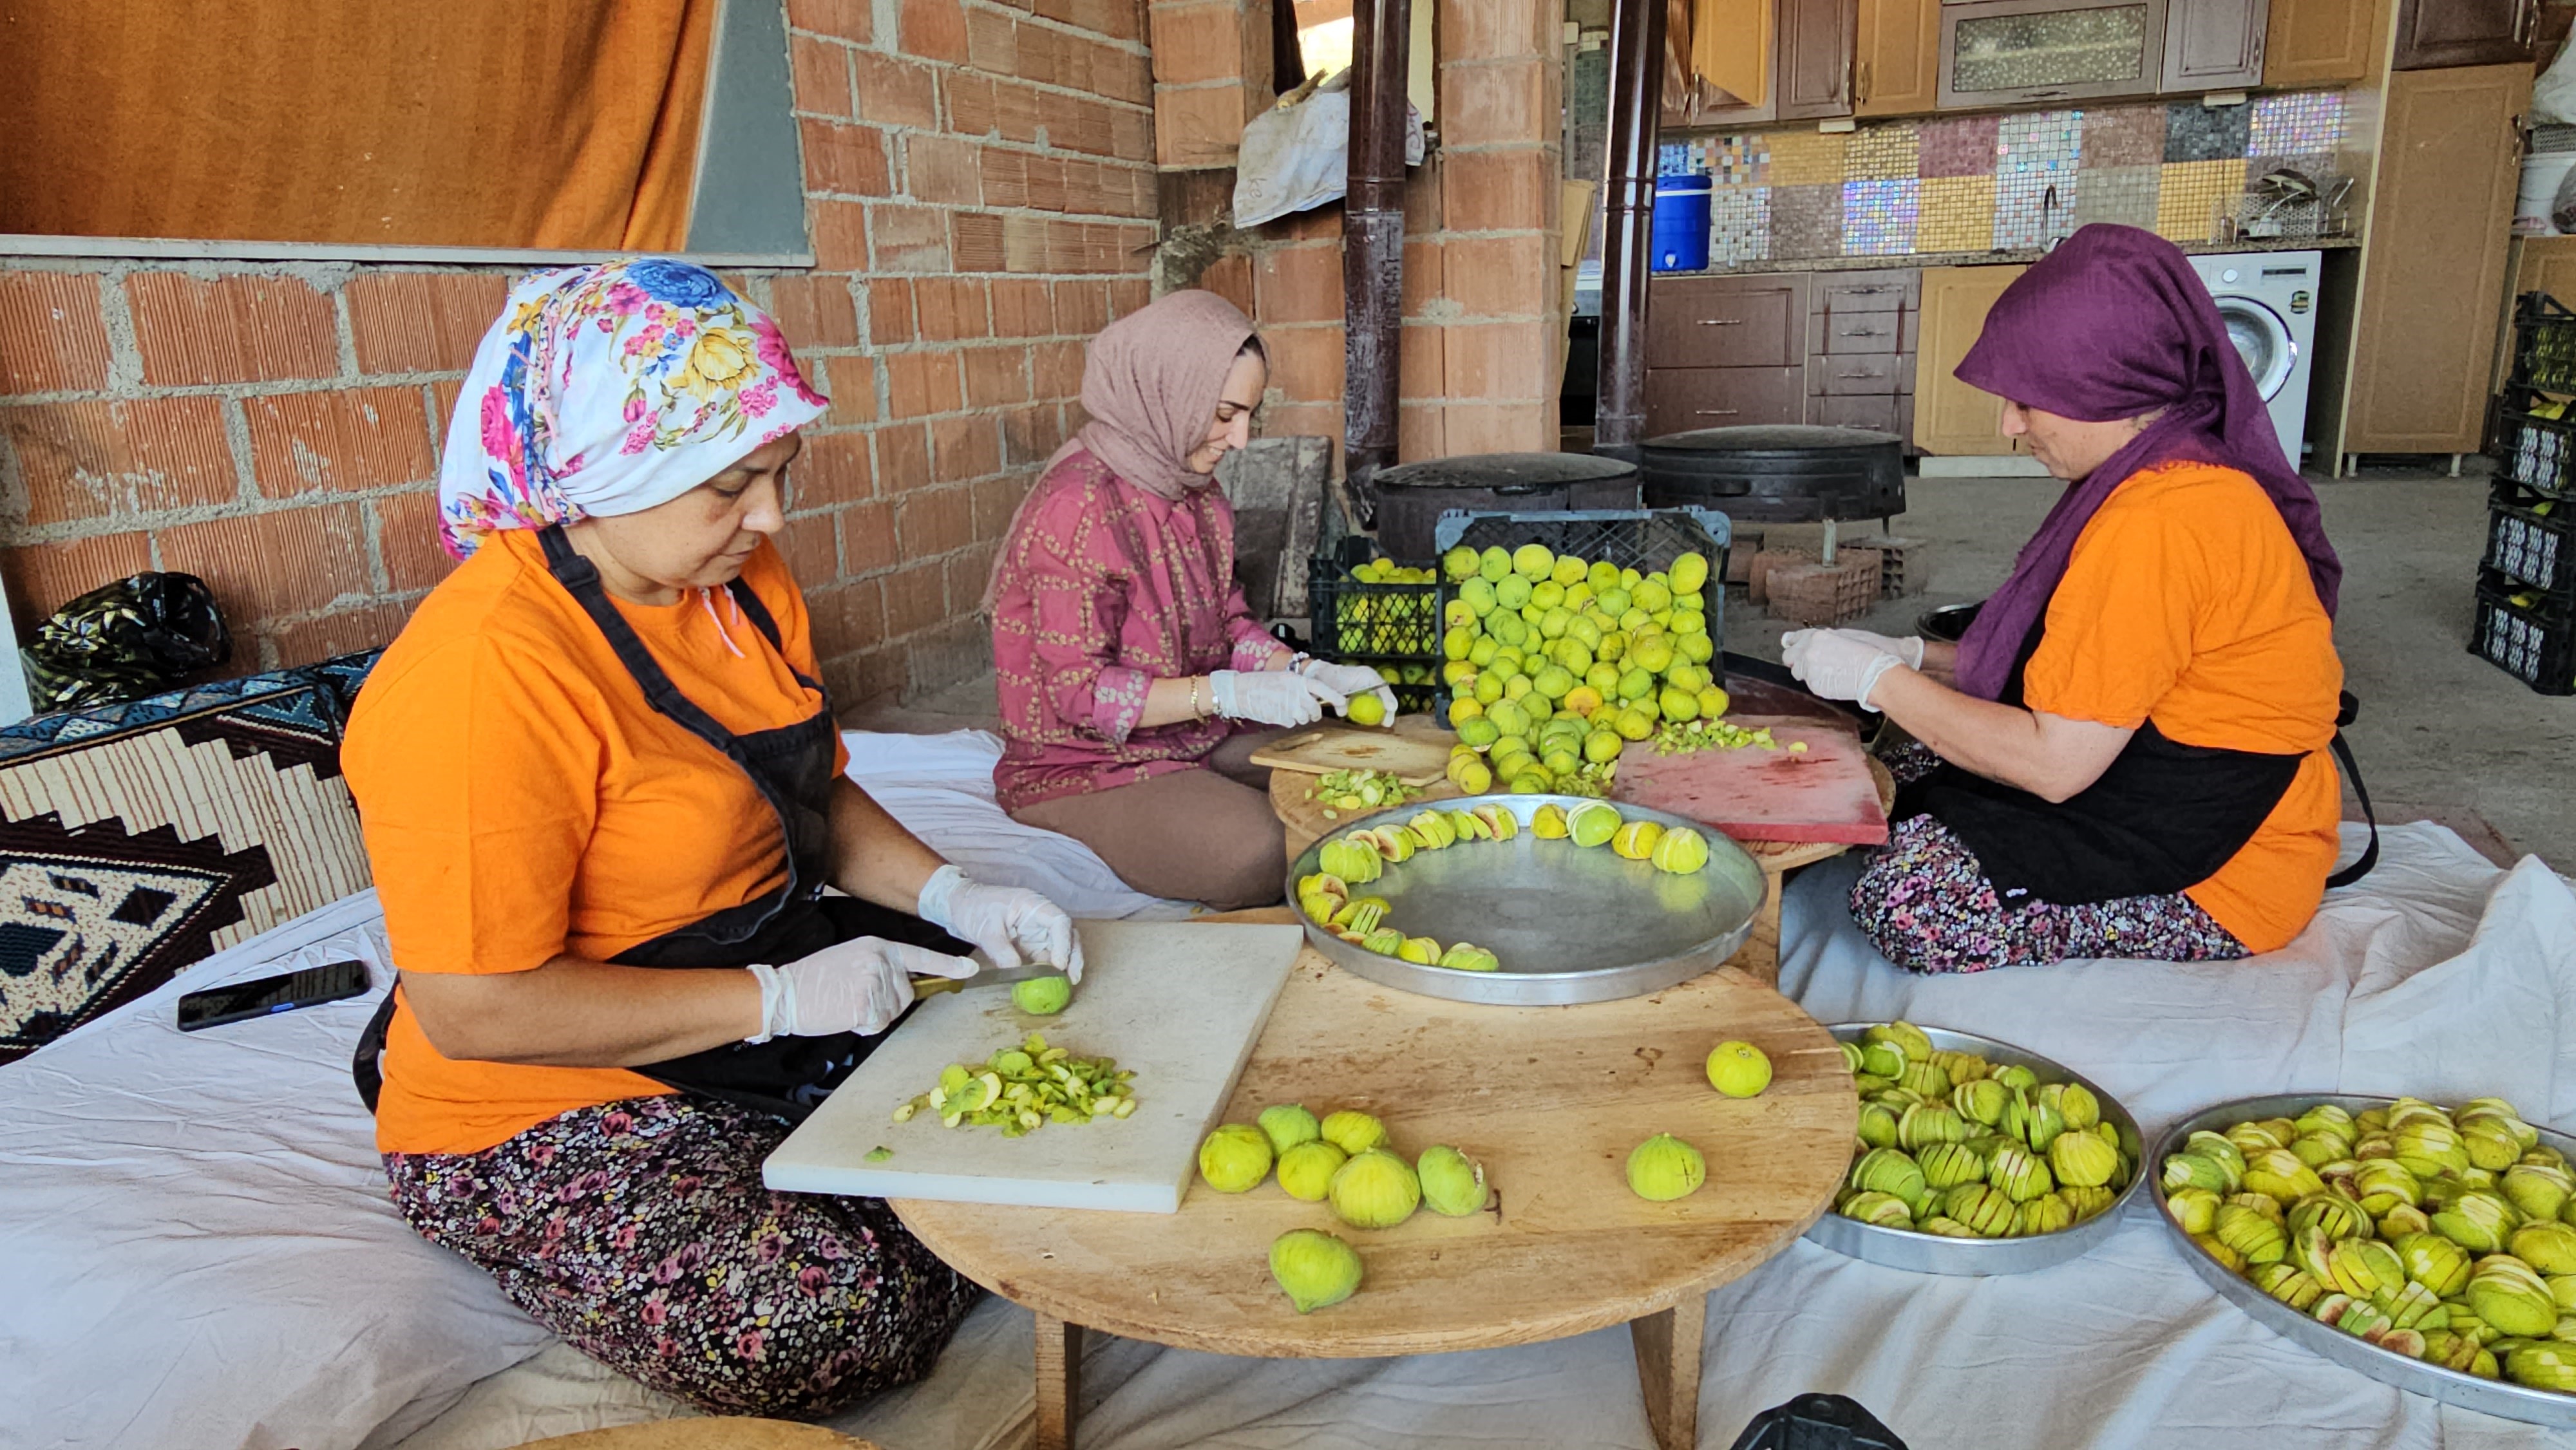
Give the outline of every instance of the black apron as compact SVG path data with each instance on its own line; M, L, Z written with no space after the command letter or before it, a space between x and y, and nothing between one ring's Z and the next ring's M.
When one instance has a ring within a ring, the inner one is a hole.
M2136 896L2176 894L2212 876L2251 839L2293 783L2305 754L2272 754L2188 745L2170 740L2150 721L2143 724L2099 779L2061 804L1946 763L1899 794L1898 817L1931 813L1974 853L2006 909L2038 902L2077 905ZM1999 700L2021 708L2025 668L2045 635L2045 611L2025 640Z
M788 876L776 891L648 940L611 958L613 963L656 968L719 968L790 962L841 941L869 935L963 956L971 946L915 917L847 897L823 897L830 856L830 804L836 776L837 729L828 703L797 724L741 735L728 731L679 690L609 599L591 562L573 550L560 528L549 527L539 533L552 575L586 611L655 710L713 748L749 778L780 821L786 851ZM668 1086L801 1121L867 1056L879 1038L847 1033L726 1045L634 1069ZM352 1070L361 1097L373 1112L381 1087L379 1057L395 1004L390 992L361 1037ZM748 585L737 578L729 587L733 600L773 649L784 651L776 620ZM799 671L797 681L822 696L822 687Z

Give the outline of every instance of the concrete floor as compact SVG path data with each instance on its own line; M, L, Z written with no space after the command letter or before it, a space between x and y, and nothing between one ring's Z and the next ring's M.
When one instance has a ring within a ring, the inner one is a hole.
M2542 697L2467 651L2476 567L2486 540L2486 480L2390 470L2316 485L2347 572L2337 634L2350 688L2364 703L2350 741L2385 821L2431 816L2495 853L2497 846L2538 853L2563 870L2576 868L2576 784L2576 697ZM1917 596L1883 602L1861 626L1901 634L1929 607L1980 600L2006 577L2014 555L2057 496L2053 480L2015 478L1909 480L1910 511L1895 521L1895 533L1929 541L1928 586ZM915 701L854 712L853 727L915 731L994 726L997 718L989 676ZM1729 602L1725 641L1730 649L1776 659L1783 625L1738 599ZM1813 542L1815 526L1770 526L1773 542ZM2480 840L2481 819L2504 838Z

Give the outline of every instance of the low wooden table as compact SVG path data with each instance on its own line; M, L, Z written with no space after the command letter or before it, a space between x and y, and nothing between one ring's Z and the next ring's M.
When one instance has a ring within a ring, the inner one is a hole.
M1326 1206L1293 1201L1273 1182L1241 1196L1193 1184L1176 1216L896 1201L902 1221L948 1264L1037 1314L1037 1445L1054 1450L1073 1444L1082 1328L1188 1349L1262 1357L1362 1357L1505 1347L1631 1324L1650 1423L1665 1450L1694 1445L1706 1292L1778 1254L1825 1210L1847 1166L1858 1106L1838 1048L1816 1022L1744 972L1724 968L1653 996L1570 1008L1467 1006L1378 987L1307 951L1301 954L1224 1117L1248 1124L1269 1104L1301 1101L1319 1114L1346 1107L1378 1113L1408 1157L1435 1143L1453 1144L1485 1164L1498 1193L1494 1207L1462 1220L1421 1212L1396 1229L1370 1233L1341 1226ZM1362 1254L1366 1278L1353 1300L1301 1317L1270 1278L1266 1250L1278 1235L1301 1226L1337 1231ZM1627 1189L1624 1162L1632 1146L1667 1130L1702 1148L1711 1166L1707 1186L1677 1203L1646 1203ZM1710 1089L1702 1065L1710 1047L1732 1037L1759 1044L1775 1064L1774 1085L1754 1100L1727 1100ZM1227 920L1294 920L1275 907Z
M1844 854L1851 847L1838 843L1743 841L1738 843L1762 866L1765 879L1765 902L1757 913L1747 942L1728 963L1768 986L1778 981L1782 893L1787 872ZM1354 813L1341 813L1340 819L1327 819L1325 808L1307 796L1316 777L1288 770L1274 770L1270 777L1269 798L1285 832L1287 853L1292 861L1316 840L1354 819ZM1896 784L1884 766L1873 757L1869 764L1879 786L1883 809L1892 809ZM1458 798L1462 792L1445 780L1430 787L1420 799L1428 803Z

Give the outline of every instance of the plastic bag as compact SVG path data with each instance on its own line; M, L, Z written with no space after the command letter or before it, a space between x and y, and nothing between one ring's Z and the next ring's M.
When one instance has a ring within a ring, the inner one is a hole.
M40 710L75 708L143 697L165 690L195 671L228 663L231 639L211 591L201 579L191 574L147 572L92 590L62 606L38 627L36 641L21 651L32 703Z
M2562 49L2547 70L2534 83L2527 121L2532 124L2563 124L2576 120L2576 43L2571 43Z
M1345 70L1296 103L1266 110L1246 125L1238 149L1238 180L1233 199L1234 226L1247 228L1340 198L1346 194L1350 117L1349 72ZM1419 113L1408 104L1404 159L1409 166L1421 164L1427 144Z

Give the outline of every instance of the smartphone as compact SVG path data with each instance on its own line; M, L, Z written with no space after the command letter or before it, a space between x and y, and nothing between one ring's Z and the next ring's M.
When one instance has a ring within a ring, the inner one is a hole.
M177 1025L181 1031L192 1031L359 996L370 987L368 968L357 960L328 962L302 970L184 994L177 1003Z

